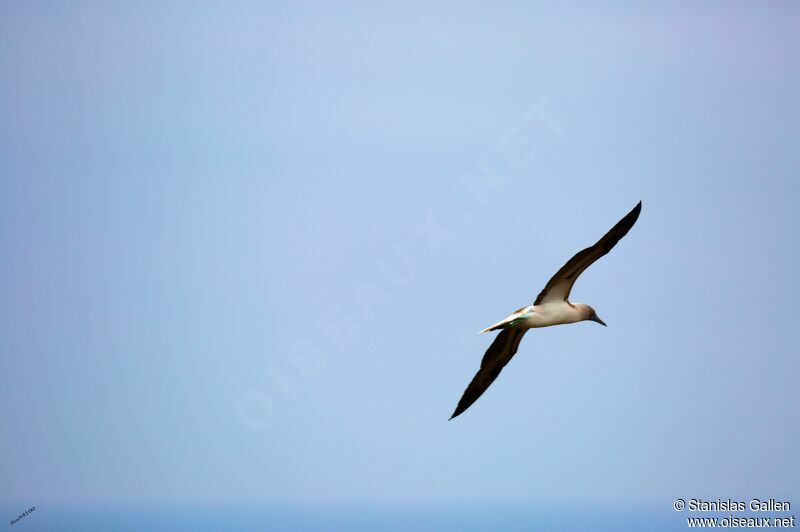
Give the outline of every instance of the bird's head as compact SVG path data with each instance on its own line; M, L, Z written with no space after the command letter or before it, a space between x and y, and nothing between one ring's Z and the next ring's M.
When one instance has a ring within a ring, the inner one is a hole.
M580 309L583 311L583 320L593 321L602 325L606 327L606 323L600 319L596 312L591 306L583 304Z

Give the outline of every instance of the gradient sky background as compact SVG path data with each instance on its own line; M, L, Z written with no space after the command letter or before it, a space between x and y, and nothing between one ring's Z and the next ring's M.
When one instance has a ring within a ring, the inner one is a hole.
M20 511L32 505L197 504L484 504L670 506L676 497L788 499L800 506L797 235L800 199L800 6L793 2L620 4L421 4L27 2L0 3L0 435L0 502ZM586 323L531 332L494 386L464 416L446 421L492 338L475 332L529 303L565 260L603 234L641 198L643 214L630 234L578 281L571 299L592 304L609 327Z

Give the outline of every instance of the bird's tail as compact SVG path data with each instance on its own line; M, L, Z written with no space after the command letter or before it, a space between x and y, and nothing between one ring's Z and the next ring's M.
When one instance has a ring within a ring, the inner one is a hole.
M479 330L479 334L505 328L508 324L508 320L504 320L502 321L497 323L491 326L480 331Z
M503 320L479 332L478 334L516 326L519 321L532 313L531 307L525 307L518 310Z

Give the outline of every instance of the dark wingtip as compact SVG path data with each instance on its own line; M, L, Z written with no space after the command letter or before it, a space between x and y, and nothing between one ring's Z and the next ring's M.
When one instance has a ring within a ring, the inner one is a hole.
M463 410L460 411L457 407L456 409L448 420L449 421L459 416L463 411Z
M638 218L640 214L642 205L641 199L634 207L621 221L626 220L630 220L630 226L628 229L635 223ZM625 232L627 233L627 229Z

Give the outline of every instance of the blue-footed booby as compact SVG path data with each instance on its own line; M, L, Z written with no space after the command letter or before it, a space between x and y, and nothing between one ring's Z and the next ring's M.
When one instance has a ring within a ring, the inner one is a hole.
M577 253L550 279L533 304L519 309L503 320L479 332L482 333L497 330L501 331L487 350L481 362L481 366L464 392L450 419L455 418L471 406L488 388L515 354L522 338L528 329L537 328L589 320L606 326L592 307L586 304L569 302L568 298L573 285L580 274L601 257L607 254L629 231L638 219L641 209L641 201L599 240L593 245Z

